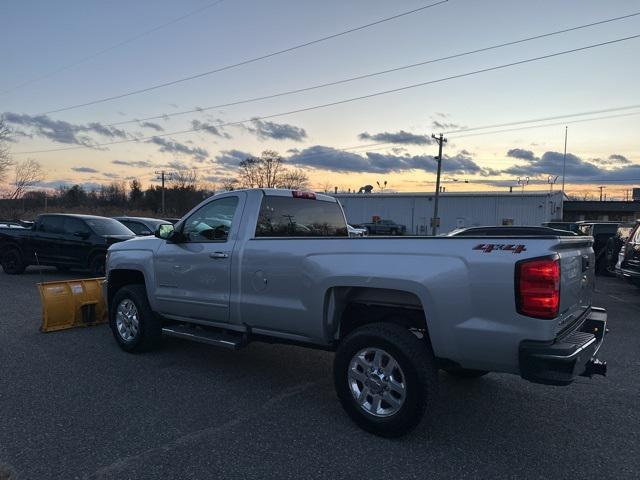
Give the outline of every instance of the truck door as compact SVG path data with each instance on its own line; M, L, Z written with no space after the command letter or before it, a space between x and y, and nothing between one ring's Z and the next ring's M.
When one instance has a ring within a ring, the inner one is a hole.
M63 235L63 227L64 217L53 215L48 216L41 216L35 226L36 230L31 237L32 248L37 255L37 258L40 263L58 263L60 260L60 242Z
M220 322L229 322L230 274L240 215L245 196L241 191L212 201L202 206L182 222L178 229L179 242L165 241L158 250L155 257L156 284L157 284L156 296L160 313Z
M60 261L70 265L79 265L86 266L87 264L92 244L90 240L92 233L91 229L81 219L70 217L65 217L64 222L64 234L61 236L59 249L60 251Z

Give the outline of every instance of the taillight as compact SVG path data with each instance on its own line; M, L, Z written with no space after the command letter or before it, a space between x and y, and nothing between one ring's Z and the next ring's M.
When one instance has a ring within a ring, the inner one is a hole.
M292 194L293 198L311 199L315 201L316 197L315 193L311 192L303 191L292 191Z
M537 259L519 262L516 266L516 284L517 310L520 314L536 318L551 319L558 316L560 297L560 267L558 258L549 258L547 259Z

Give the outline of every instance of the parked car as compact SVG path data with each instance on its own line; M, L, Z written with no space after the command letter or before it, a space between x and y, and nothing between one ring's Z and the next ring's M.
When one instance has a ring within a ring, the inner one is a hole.
M153 235L154 233L160 225L171 224L166 220L144 217L136 217L124 216L122 217L113 217L118 221L131 230L136 236L144 236Z
M337 199L327 195L278 189L254 189L225 192L206 200L189 212L176 226L163 225L155 235L113 245L108 250L106 292L110 324L116 343L128 353L155 348L163 335L237 349L253 341L292 343L336 352L333 370L336 393L347 413L362 428L382 436L398 436L416 426L425 412L431 413L441 368L457 378L475 378L492 371L516 374L532 382L566 386L580 375L604 374L607 366L594 359L606 332L606 311L591 305L594 278L592 241L590 237L536 236L403 238L371 237L355 242L349 238L346 220Z
M368 233L372 235L402 235L406 233L406 227L407 226L395 223L393 220L379 220L379 221L370 223L366 223L360 224L360 227L366 229Z
M635 285L640 286L640 222L637 222L630 234L628 239L622 248L620 253L619 266L617 266L617 270L622 277L628 280Z
M579 233L579 224L576 222L550 221L552 222L545 222L541 224L542 226L555 229L562 230L566 230L571 231L575 233Z
M476 237L483 236L576 236L578 234L567 230L563 230L545 227L529 226L486 226L484 227L472 227L457 229L448 233L447 236L472 236Z
M45 214L38 217L31 228L0 228L0 263L6 274L21 274L28 265L39 265L54 266L64 270L72 268L87 268L97 277L104 274L106 252L109 246L115 243L134 238L133 232L114 219L89 215Z
M608 240L616 234L620 222L598 222L582 221L578 223L579 233L582 235L592 236L594 239L594 244L593 248L596 256L596 274L607 274L607 256L606 249Z
M368 231L364 228L362 228L358 226L354 226L347 224L347 225L349 236L356 237L361 237L368 236Z
M607 241L605 254L606 256L607 268L607 273L615 276L617 267L619 269L618 263L621 258L620 254L625 244L628 240L636 225L636 223L628 222L619 225L614 236L610 237Z

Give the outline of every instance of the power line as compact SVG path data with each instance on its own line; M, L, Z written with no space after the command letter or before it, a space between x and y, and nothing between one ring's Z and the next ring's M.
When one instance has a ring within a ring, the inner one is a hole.
M536 125L531 125L517 128L497 130L493 131L476 133L461 135L454 135L453 138L463 138L477 136L482 136L490 134L503 133L517 131L540 128L570 124L581 123L609 119L640 115L640 111L636 112L633 112L621 114L604 116L599 116L591 118L572 120L563 122L559 122ZM482 126L477 128L483 128Z
M189 17L220 4L226 0L218 0L191 11L183 15L156 26L143 32L116 43L110 46L95 52L71 63L62 66L45 74L32 78L6 90L0 92L0 95L5 95L33 83L43 80L63 71L69 69L86 62L103 54L123 46L166 27L179 22Z
M448 0L441 0L441 1L404 12L334 34L326 36L307 42L239 62L189 76L120 94L66 107L60 108L42 113L48 114L61 112L106 102L147 92L207 76L224 71L225 71L293 51L365 29L406 16L420 12L425 10L448 2Z
M342 84L426 65L501 48L582 29L617 21L640 15L640 11L635 13L581 25L499 44L428 60L374 72L300 88L262 96L243 99L226 103L176 112L116 122L104 125L107 127L111 127L140 122L163 119L176 116L207 111L214 109L222 108L277 98ZM449 133L457 133L459 130Z
M509 63L445 77L438 79L404 86L332 102L262 116L258 116L243 120L216 124L213 126L220 127L238 125L257 120L262 120L285 116L349 103L416 88L493 71L569 54L640 38L640 34L590 45ZM72 147L22 152L15 152L14 155L45 153L90 148L135 142L146 140L156 137L163 137L190 133L203 130L207 127L200 127L190 129L165 133L132 139L121 140L99 143L88 146L84 145Z
M596 114L640 108L640 104L631 105L611 108L588 111L572 114L559 115L555 116L538 118L529 120L524 120L512 122L474 127L468 128L464 128L447 132L448 135L460 133L487 129L531 123L542 121L556 120L578 116L582 116Z

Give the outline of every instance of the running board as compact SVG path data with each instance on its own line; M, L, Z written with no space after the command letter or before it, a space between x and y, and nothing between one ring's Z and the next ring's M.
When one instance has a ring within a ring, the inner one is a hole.
M199 342L231 349L238 350L246 344L246 340L242 334L232 333L225 331L215 331L198 328L191 326L174 325L161 328L163 335Z

